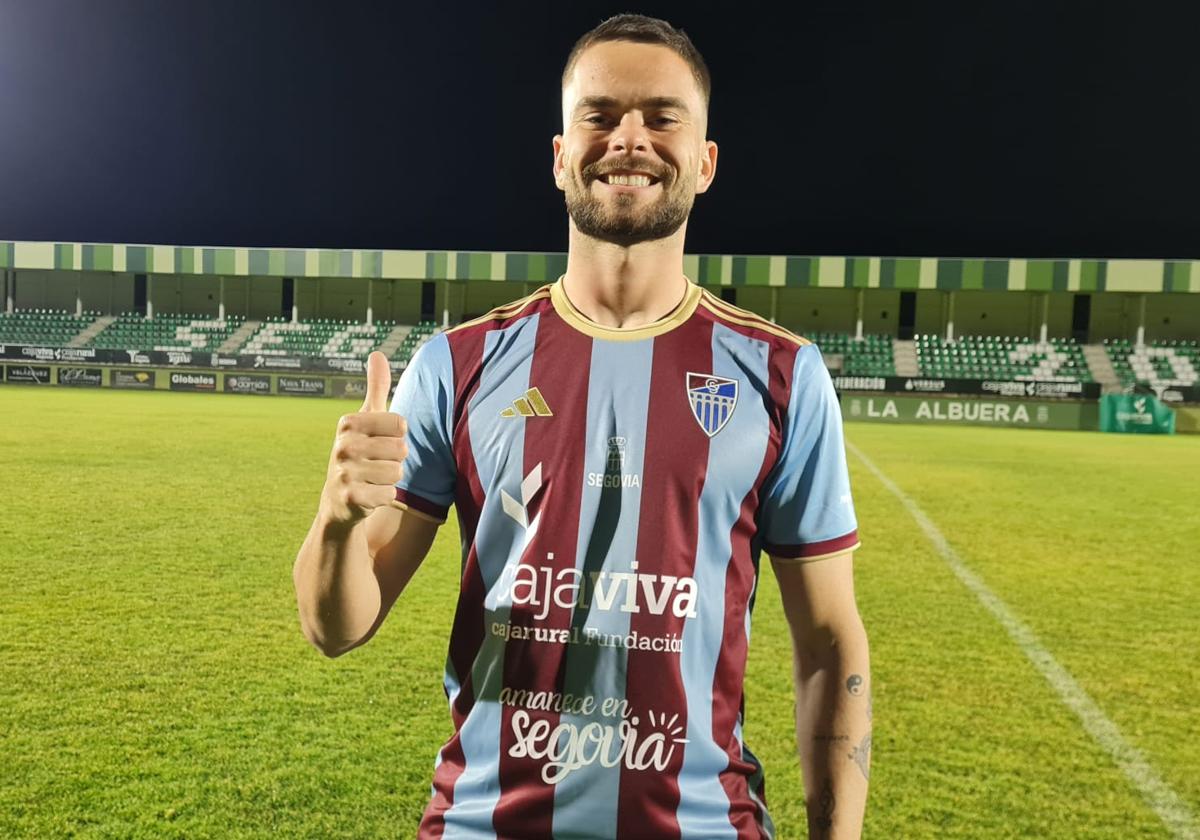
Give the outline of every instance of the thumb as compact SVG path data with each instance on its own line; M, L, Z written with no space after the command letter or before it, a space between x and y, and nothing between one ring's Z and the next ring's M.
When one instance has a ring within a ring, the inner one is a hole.
M382 412L388 410L387 403L388 394L391 384L391 371L385 354L380 351L373 351L368 358L366 368L367 387L366 396L359 412Z

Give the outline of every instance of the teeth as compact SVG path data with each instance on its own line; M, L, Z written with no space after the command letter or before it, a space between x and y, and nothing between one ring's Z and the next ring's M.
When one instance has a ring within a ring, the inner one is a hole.
M607 183L614 185L633 186L649 186L651 182L651 177L644 175L635 175L609 174L607 177Z

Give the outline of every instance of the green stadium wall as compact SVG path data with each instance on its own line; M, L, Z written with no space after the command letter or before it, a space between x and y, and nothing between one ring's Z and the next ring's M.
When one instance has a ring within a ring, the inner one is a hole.
M1092 294L1090 341L1134 336L1144 307L1148 340L1195 338L1200 324L1200 262L1164 260L1062 260L703 255L685 255L684 273L709 288L735 287L739 305L768 316L796 332L854 331L859 294L863 296L864 332L896 335L901 291L916 291L915 332L942 333L949 315L949 292L953 292L956 335L1038 335L1045 307L1050 335L1069 336L1075 294ZM295 304L302 316L362 320L366 309L369 282L374 318L411 323L420 318L421 281L436 281L435 312L447 309L455 320L480 314L558 276L565 269L566 254L548 253L224 248L0 241L0 269L16 275L16 308L74 310L77 293L83 309L116 312L133 310L134 274L151 275L150 299L157 313L215 313L224 277L226 313L259 319L280 314L282 277L294 277Z
M981 425L1001 427L1070 430L1098 430L1099 404L1092 401L1041 401L1018 399L983 399L963 397L922 397L898 395L869 395L844 393L841 398L842 417L845 421L939 425Z

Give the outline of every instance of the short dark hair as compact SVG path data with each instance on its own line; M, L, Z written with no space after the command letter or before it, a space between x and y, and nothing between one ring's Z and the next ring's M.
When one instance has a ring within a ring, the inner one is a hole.
M704 105L707 110L711 95L711 78L705 61L684 30L676 28L666 21L638 14L626 13L610 17L582 36L575 44L568 56L562 78L562 87L566 86L580 54L587 48L597 43L611 41L628 41L663 45L674 51L687 62L700 89Z

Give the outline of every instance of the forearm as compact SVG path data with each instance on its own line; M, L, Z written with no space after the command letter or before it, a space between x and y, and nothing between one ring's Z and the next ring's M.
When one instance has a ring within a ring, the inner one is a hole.
M365 520L349 525L335 523L322 510L317 516L296 558L293 576L302 628L310 642L328 656L335 656L350 648L366 634L378 617L381 601L380 589L367 546Z
M818 651L799 651L795 658L795 679L797 688L796 723L798 744L806 796L809 836L813 840L855 840L861 836L868 786L872 724L869 655L866 633L859 621L856 631L840 633L836 640Z

